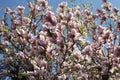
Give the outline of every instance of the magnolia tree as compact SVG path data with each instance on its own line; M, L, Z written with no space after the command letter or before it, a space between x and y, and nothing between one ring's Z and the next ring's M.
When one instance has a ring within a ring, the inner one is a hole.
M1 59L0 70L0 78L3 79L7 76L13 80L119 80L120 78L120 17L118 8L114 7L107 1L103 0L102 8L96 10L96 13L92 12L89 7L82 8L78 6L68 7L66 2L62 2L58 7L56 13L54 13L46 0L33 0L35 1L28 4L29 10L27 10L27 16L24 12L25 6L19 6L14 9L6 8L4 17L1 19L0 26L0 53L3 54L3 58Z

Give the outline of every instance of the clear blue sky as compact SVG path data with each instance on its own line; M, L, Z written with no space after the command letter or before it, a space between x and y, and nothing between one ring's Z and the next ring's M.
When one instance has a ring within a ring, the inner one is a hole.
M27 5L27 0L0 0L0 18L3 14L2 8L3 9L7 7L13 8L17 6L18 5L22 5L27 6L26 3ZM89 3L87 2L91 1L93 2L94 9L101 6L102 2L101 0L76 0L77 5L78 4L81 2ZM63 1L68 2L69 4L70 0L49 0L50 2L48 3L54 7L54 9L56 9L59 3ZM113 5L114 6L115 6L119 8L120 10L120 0L107 0L110 1ZM28 1L29 1L30 0L28 0Z

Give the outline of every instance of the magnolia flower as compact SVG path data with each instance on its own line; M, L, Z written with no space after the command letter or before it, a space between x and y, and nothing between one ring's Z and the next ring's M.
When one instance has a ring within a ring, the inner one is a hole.
M75 50L72 55L73 55L74 58L78 60L82 58L82 55L80 51L79 50Z
M92 13L87 9L85 9L84 12L87 16L90 16Z
M67 62L63 62L63 66L65 67L68 67L69 65L69 63Z
M65 26L63 24L59 23L56 25L56 29L59 31L63 31L65 28Z
M120 20L118 20L117 23L117 32L120 32Z
M75 24L76 22L72 20L71 19L68 23L68 26L72 28L76 27L75 26Z
M24 35L25 34L25 30L23 29L17 30L19 29L16 30L19 35Z
M57 44L62 46L63 44L64 46L64 39L62 38L57 38L56 40Z
M91 54L92 52L92 48L90 46L86 46L83 50L82 52L85 54Z
M75 29L71 29L71 32L68 33L68 36L73 39L75 36L77 32Z
M23 21L26 25L30 25L29 24L31 21L31 19L27 17L25 17L24 16Z
M18 52L20 53L17 53L19 58L21 59L25 59L26 57L26 55L22 52Z
M88 74L84 73L83 73L81 77L81 80L88 80Z
M41 66L45 68L47 67L47 61L43 60L41 62Z
M40 6L36 5L34 6L35 12L36 12L40 10Z
M107 75L109 73L108 68L109 67L103 66L102 67L102 75Z
M60 32L56 31L55 31L53 35L54 35L54 37L59 39L60 37L61 39L62 35Z
M30 39L34 36L33 35L32 33L28 33L27 38Z
M106 29L102 26L98 26L100 27L97 27L97 31L99 35L102 34L104 33L102 32Z
M8 63L11 63L15 60L11 57L7 58L6 59Z
M8 70L0 70L2 72L0 74L2 74L2 77L9 75L7 74L11 72Z
M1 44L5 46L9 45L10 44L6 39L4 42L3 40Z
M9 8L6 8L5 11L8 15L9 14L13 11Z
M57 11L57 19L59 20L64 18L65 14L61 12L63 12L64 11L60 8L58 8Z
M118 68L116 67L112 67L114 68L110 69L110 71L113 75L114 73Z
M27 41L24 37L24 39L22 39L22 43L25 47L27 45Z
M110 31L106 30L108 31L104 31L102 35L102 37L104 40L109 38L110 34Z
M114 7L113 10L115 13L118 13L119 9L116 7Z
M22 22L18 19L16 20L15 20L12 22L16 25L18 25Z
M67 2L61 2L63 3L59 4L59 7L63 9L63 8L67 7Z
M39 41L38 39L38 42L40 45L45 47L46 45L47 47L48 42L45 40L44 39L40 39Z
M31 63L34 67L34 72L38 72L40 69L41 68L37 65L38 63L36 61L32 60Z
M106 16L102 16L100 22L102 24L106 21L107 17Z
M38 5L41 5L43 7L47 7L48 6L48 2L45 0L36 0L38 1Z
M28 76L30 76L31 79L32 76L37 77L39 76L39 70L37 71L32 72L34 71L28 71L23 73L23 75Z
M32 3L31 2L27 5L32 9L34 8L34 7Z
M112 59L113 63L119 63L119 59L118 58L114 58Z
M99 41L98 43L94 43L90 46L94 49L99 49L100 45Z
M52 25L55 26L57 23L56 15L55 17L54 14L52 11L48 11L45 18L45 23L48 22Z
M66 80L67 76L64 74L60 76L58 76L59 80Z
M102 44L106 42L105 40L107 40L102 38L103 37L98 37L98 41L101 45Z
M75 19L74 14L71 12L67 13L66 14L66 15L68 19L68 21L73 20Z
M17 9L21 11L25 9L25 7L23 6L17 6Z
M35 36L34 36L30 38L29 41L29 42L33 44L34 42L35 44L36 40Z
M119 57L120 55L120 46L117 46L114 51L114 55L117 57Z
M82 69L82 65L78 63L79 64L75 64L74 67L75 70L81 70Z

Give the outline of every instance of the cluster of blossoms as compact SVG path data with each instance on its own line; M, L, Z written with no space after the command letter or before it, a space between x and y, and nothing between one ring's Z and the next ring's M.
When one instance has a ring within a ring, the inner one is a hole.
M79 6L73 7L68 7L66 2L62 2L58 7L56 13L54 13L46 0L34 0L34 4L30 2L28 5L29 9L27 16L24 12L25 8L26 7L20 6L17 7L13 10L9 8L6 8L4 17L0 23L0 53L4 55L1 60L0 69L0 78L2 79L8 76L13 80L110 80L108 79L114 80L118 80L120 77L120 17L118 8L114 7L110 3L105 0L103 2L102 9L97 9L97 13L94 13L88 8L81 9ZM11 19L7 19L7 17Z

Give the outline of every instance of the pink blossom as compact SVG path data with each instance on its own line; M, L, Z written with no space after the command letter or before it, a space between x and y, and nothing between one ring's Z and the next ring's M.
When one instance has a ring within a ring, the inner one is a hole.
M88 74L84 73L83 73L81 77L81 80L88 80Z
M92 48L90 46L86 46L83 50L82 52L85 54L89 54L88 55L92 53Z
M43 60L41 62L41 66L45 67L46 69L47 65L47 61Z
M114 7L113 10L115 13L118 13L119 9L116 7Z
M68 33L68 36L73 39L75 36L75 34L78 32L74 29L72 29L71 32Z
M19 35L24 35L25 34L25 30L22 29L18 30L19 29L16 30Z
M35 12L36 12L40 10L40 6L36 5L34 6Z
M64 42L63 38L57 38L56 40L57 44L62 46L64 43Z
M72 28L75 27L75 23L77 22L71 20L68 22L68 26Z
M74 53L73 56L74 58L78 60L82 58L80 57L82 57L81 52L76 52L78 53Z
M98 34L102 34L105 29L104 27L100 26L96 28L98 29L97 30Z
M59 7L63 9L63 8L67 7L67 3L65 2L61 2L63 3L59 4Z
M117 57L119 57L120 55L120 46L117 46L114 51L114 55Z
M28 33L27 38L30 39L34 36L30 33Z
M23 52L19 52L18 55L19 58L20 56L20 59L25 59L26 57L26 56Z
M48 6L48 2L45 0L37 0L39 5L44 6L42 7L47 7Z
M58 23L57 26L56 24L57 30L62 31L64 31L62 30L66 27L62 24Z
M104 34L102 36L103 39L108 39L110 35L110 31L104 31Z
M62 36L62 34L60 32L56 31L55 31L53 35L54 35L55 38L61 38Z
M14 61L12 57L10 57L6 59L8 63L9 62L10 63Z
M17 9L21 11L25 9L25 7L23 6L17 6Z
M66 80L67 76L64 74L60 76L58 76L59 80Z
M36 42L35 37L32 37L29 39L30 43L34 44Z
M52 11L48 11L46 17L45 18L45 22L47 22L51 23L51 25L55 26L57 24L57 20L56 17L55 17L53 12Z
M8 15L9 14L13 11L9 8L6 8L5 11Z
M24 23L28 25L29 25L29 24L31 21L31 19L27 17L24 17L23 20Z
M18 25L22 22L19 20L15 20L12 22L16 25Z
M32 3L30 2L28 5L29 7L33 9L34 7Z
M82 69L82 65L78 63L79 64L75 64L74 68L77 70L81 70Z
M6 46L10 44L7 40L6 40L2 42L2 45Z

